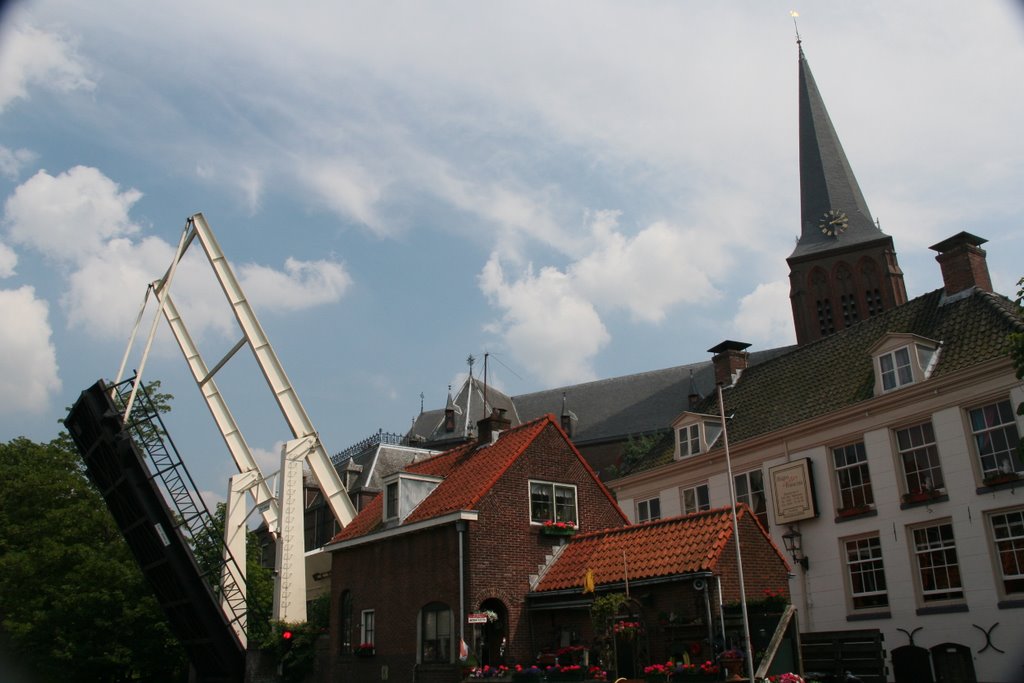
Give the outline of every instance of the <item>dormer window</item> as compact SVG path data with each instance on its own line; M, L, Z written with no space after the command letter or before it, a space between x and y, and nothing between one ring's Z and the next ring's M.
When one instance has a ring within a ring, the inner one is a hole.
M875 395L880 395L927 379L931 374L938 359L939 342L910 334L887 334L868 351L873 355L875 375Z
M384 482L384 492L383 521L387 524L392 525L401 523L425 498L429 496L443 479L439 477L401 472L397 472L386 478Z
M719 419L713 416L702 415L693 413L685 413L675 422L676 444L676 459L691 457L708 451L714 444L721 433L721 424Z

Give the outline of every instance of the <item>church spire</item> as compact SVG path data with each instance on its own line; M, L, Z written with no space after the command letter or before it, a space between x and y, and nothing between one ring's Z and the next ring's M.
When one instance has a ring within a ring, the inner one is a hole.
M790 267L790 293L797 343L802 345L851 326L861 320L906 302L906 292L892 240L873 220L817 87L798 36L799 74L799 142L801 206L801 229L797 245L787 261Z
M798 42L799 64L799 125L801 212L801 235L791 258L843 246L874 241L885 237L872 218L866 202L849 163L812 74L801 45Z

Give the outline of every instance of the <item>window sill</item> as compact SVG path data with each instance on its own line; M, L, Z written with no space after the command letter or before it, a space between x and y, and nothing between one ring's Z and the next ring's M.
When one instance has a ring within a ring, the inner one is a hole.
M860 511L854 512L855 511L845 512L837 511L834 521L836 523L841 523L857 519L872 517L879 515L875 508L867 508Z
M1000 600L997 604L998 609L1015 609L1024 608L1024 599L1008 599L1006 600Z
M976 493L980 495L1002 490L1012 490L1018 487L1024 486L1024 480L1018 477L1012 479L1008 479L1004 481L994 481L990 483L984 483L980 486L976 488Z
M950 605L939 605L919 608L915 611L918 616L957 613L968 612L970 608L965 604L952 604Z
M866 621L880 619L891 619L892 615L890 611L886 610L884 611L865 613L860 613L848 614L845 619L849 622Z
M900 509L903 510L920 507L925 507L935 503L946 502L949 500L948 495L943 493L919 500L904 500L900 505Z

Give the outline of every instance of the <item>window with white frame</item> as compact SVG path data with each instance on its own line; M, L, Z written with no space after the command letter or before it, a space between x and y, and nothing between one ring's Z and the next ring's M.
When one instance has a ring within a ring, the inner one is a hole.
M572 485L566 485L548 482L529 481L530 497L531 522L541 524L547 521L577 523L576 487Z
M875 375L875 394L880 395L929 378L938 360L940 344L939 342L912 334L891 333L882 337L869 351L874 359Z
M709 488L707 484L698 484L700 485L680 488L682 513L687 514L710 509Z
M878 359L880 367L883 391L888 391L912 383L913 377L909 347L903 347L892 352L880 355Z
M677 436L679 453L680 458L696 455L701 452L700 443L700 427L699 422L681 427L677 432Z
M900 457L906 490L909 495L944 490L944 482L933 429L931 421L894 431Z
M926 604L945 601L962 600L964 596L952 525L948 522L943 522L912 528L912 546L918 575L922 601Z
M1014 415L1014 410L1009 400L1003 400L998 402L968 410L971 429L983 479L1024 470L1024 465L1016 455L1020 439Z
M768 529L768 520L763 475L761 470L757 469L734 476L737 503L744 502L749 506L764 526Z
M989 516L990 530L997 556L999 573L1005 595L1019 597L1024 594L1024 508L1011 511L994 513Z
M384 519L389 520L396 519L399 514L398 505L399 507L399 481L394 481L386 485L385 490L385 508Z
M637 502L636 508L637 512L637 522L643 522L652 521L660 519L660 497L653 498L644 500Z
M452 614L448 605L437 602L426 605L421 611L420 638L420 663L450 663L452 659Z
M857 443L832 449L834 472L835 470L839 510L856 510L874 505L872 489L864 442Z
M877 535L844 541L845 554L851 601L854 610L863 610L883 608L889 606L880 539Z
M360 641L361 647L371 647L375 646L375 610L363 610L361 613L361 639Z

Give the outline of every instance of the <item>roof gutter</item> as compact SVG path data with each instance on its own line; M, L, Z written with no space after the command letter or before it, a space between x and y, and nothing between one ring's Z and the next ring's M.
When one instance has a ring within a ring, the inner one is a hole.
M394 527L383 531L370 533L351 539L326 544L323 549L327 551L343 550L427 529L447 525L459 521L477 521L479 514L477 510L461 510L449 514L405 525Z
M677 582L683 580L690 580L698 578L709 578L716 575L710 571L693 572L646 578L637 580L630 579L629 584L631 588ZM572 588L544 591L531 591L525 596L528 601L554 597L560 597L579 596L581 588L577 586ZM573 600L564 600L546 605L528 605L528 609L553 609L563 607L585 606L592 602L591 598L584 597ZM625 591L625 581L601 584L595 587L596 591L606 592Z

